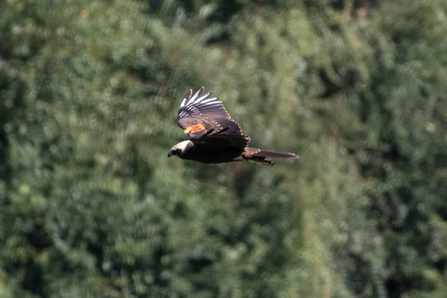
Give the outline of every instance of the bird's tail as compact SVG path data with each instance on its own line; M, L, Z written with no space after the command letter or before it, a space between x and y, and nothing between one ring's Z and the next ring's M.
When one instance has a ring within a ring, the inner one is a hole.
M245 147L245 151L243 154L245 160L253 162L256 164L263 165L273 165L273 163L267 158L288 158L297 159L300 157L292 153L284 153L271 151L263 150L256 148L247 147L246 149Z

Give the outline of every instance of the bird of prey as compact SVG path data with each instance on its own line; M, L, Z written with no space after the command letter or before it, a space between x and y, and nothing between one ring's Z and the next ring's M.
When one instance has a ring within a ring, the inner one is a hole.
M230 116L220 101L216 101L218 97L210 97L212 93L211 91L203 95L204 87L202 87L192 97L192 89L185 95L178 111L177 123L184 131L190 139L179 143L172 147L168 154L168 157L175 155L182 159L191 160L206 163L220 163L240 161L250 161L262 165L271 165L272 163L268 158L289 158L296 159L299 157L292 153L284 153L269 151L248 147L250 141L250 137L242 134L241 128Z

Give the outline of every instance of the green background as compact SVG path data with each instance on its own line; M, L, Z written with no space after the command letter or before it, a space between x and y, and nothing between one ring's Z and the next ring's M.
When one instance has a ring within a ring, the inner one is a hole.
M136 1L114 0L0 0L0 297L317 297L443 298L447 291L447 0L262 0L158 0ZM253 147L299 154L300 160L277 160L274 167L256 166L250 163L208 165L166 157L170 147L186 138L175 122L180 101L188 90L203 87L219 96L232 116L251 137Z

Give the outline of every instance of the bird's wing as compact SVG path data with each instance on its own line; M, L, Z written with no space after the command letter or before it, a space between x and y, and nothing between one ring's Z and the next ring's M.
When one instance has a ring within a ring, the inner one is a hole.
M250 137L242 135L211 135L207 136L195 137L190 139L194 144L194 148L198 150L204 150L208 151L215 150L224 151L232 149L240 150L242 153L250 141Z
M221 101L215 101L219 98L215 97L210 98L211 91L203 95L204 87L201 87L192 97L192 89L185 95L178 111L177 123L190 138L213 135L227 135L242 136L242 131L240 126L236 122L232 120L229 114L223 106Z

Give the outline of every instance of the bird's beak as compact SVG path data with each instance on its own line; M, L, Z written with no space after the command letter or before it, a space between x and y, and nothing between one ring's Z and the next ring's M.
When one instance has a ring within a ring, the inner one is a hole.
M168 156L167 154L168 158L172 156L173 155L171 150L170 152L169 150Z

